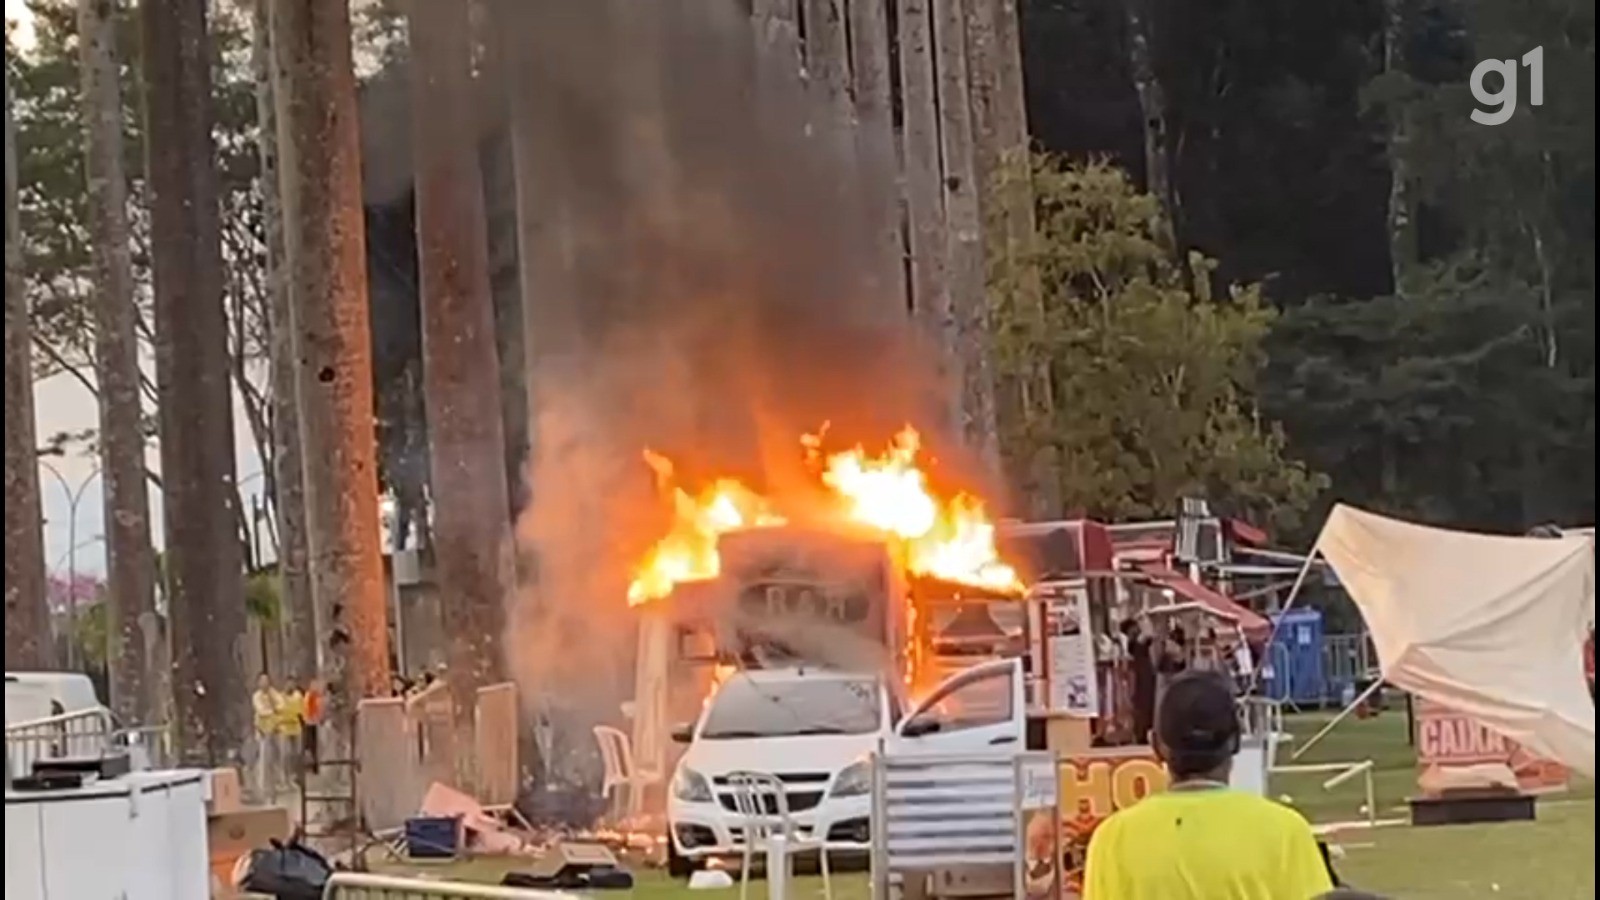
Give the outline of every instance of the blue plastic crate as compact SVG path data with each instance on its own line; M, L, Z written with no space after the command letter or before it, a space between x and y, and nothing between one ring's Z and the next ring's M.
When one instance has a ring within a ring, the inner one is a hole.
M461 822L460 817L413 817L404 822L404 837L408 856L415 859L445 859L457 857L460 848Z

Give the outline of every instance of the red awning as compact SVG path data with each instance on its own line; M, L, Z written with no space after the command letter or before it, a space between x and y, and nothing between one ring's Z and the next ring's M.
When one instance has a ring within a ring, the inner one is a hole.
M1145 568L1145 573L1160 584L1186 600L1204 605L1236 623L1251 638L1265 638L1273 628L1271 622L1257 612L1227 596L1203 584L1196 582L1173 570L1157 567Z
M1235 542L1244 544L1254 547L1263 547L1267 545L1268 536L1266 532L1243 520L1230 518L1222 521Z

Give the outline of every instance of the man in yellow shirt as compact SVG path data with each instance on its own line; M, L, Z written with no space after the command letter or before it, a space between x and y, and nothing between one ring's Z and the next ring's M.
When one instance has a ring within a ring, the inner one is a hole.
M292 778L297 775L303 762L303 733L305 714L305 697L294 680L288 680L279 710L278 732L280 736L282 757L289 765L289 774Z
M256 689L252 695L252 710L255 740L254 778L256 797L259 802L271 801L276 792L279 762L278 743L279 719L284 698L272 685L269 675L264 672L258 676Z
M1093 833L1085 866L1084 900L1311 900L1333 890L1332 878L1309 825L1297 812L1264 798L1227 788L1232 761L1239 748L1241 732L1230 685L1217 673L1196 671L1175 676L1161 699L1154 728L1154 745L1171 774L1171 787L1107 818Z

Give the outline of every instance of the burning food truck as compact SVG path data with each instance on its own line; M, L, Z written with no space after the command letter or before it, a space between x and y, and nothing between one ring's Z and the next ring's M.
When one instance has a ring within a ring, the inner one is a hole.
M643 607L634 736L641 757L673 774L665 785L670 867L681 875L706 858L739 853L742 825L733 777L752 770L770 773L782 785L788 810L809 834L825 835L831 852L867 852L870 839L870 754L883 742L914 741L936 752L979 752L1025 743L1023 663L1015 658L970 669L924 691L914 690L938 676L926 628L935 591L971 590L910 575L897 561L892 543L880 537L787 526L728 533L721 544L722 570L715 579L679 585L669 597ZM916 730L920 712L939 708L941 727ZM668 753L667 737L682 751Z
M1127 600L1105 528L1089 521L1000 528L986 518L983 504L967 494L940 495L920 467L916 433L908 429L880 456L854 450L829 455L807 442L819 491L787 506L726 478L692 492L674 483L669 462L651 457L674 511L673 525L641 562L629 594L639 620L632 744L637 766L664 776L634 811L666 809L670 866L680 876L708 858L742 853L738 773L761 772L776 779L789 812L803 832L837 852L869 849L869 755L882 745L892 752L1003 753L1050 749L1062 760L1063 772L1076 771L1071 760L1111 741L1115 691L1108 678L1113 609ZM1002 550L1025 567L1027 580L1003 560Z

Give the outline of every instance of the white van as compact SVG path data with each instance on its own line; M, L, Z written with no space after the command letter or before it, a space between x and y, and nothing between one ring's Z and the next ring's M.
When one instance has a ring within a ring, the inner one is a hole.
M65 714L100 708L102 704L89 677L83 673L67 672L5 672L5 721L8 726Z
M674 741L689 744L673 775L668 793L669 873L682 878L711 859L741 855L745 822L737 810L728 776L743 771L770 773L783 783L788 809L801 836L824 835L830 852L867 853L871 842L871 755L882 742L898 753L1017 753L1023 748L1026 723L1022 661L1009 658L982 664L949 678L903 717L898 687L874 676L807 668L744 671L730 676L709 700L697 722L674 729Z

